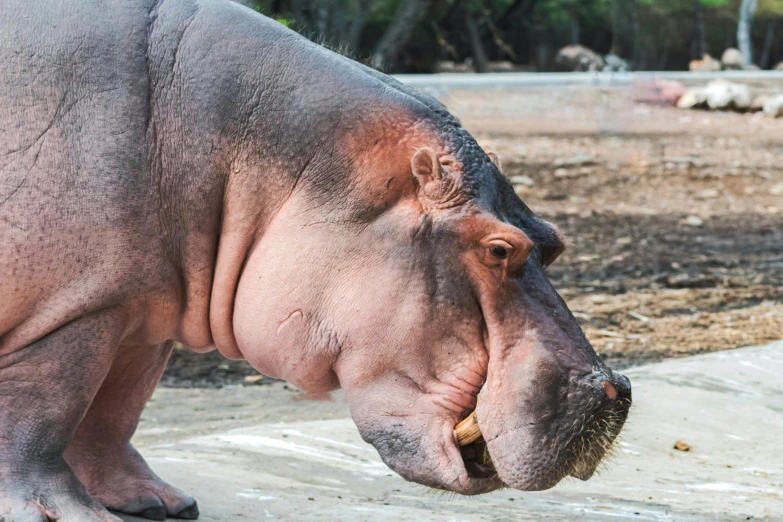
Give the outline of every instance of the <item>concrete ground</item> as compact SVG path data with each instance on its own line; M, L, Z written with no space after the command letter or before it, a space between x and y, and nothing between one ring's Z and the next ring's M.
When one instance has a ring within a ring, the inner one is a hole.
M190 492L199 502L203 521L239 522L271 519L286 520L384 521L657 520L696 521L783 520L783 341L770 345L692 357L634 368L626 372L634 384L634 406L616 455L599 476L585 483L569 479L548 492L533 493L505 490L470 498L445 495L403 481L382 464L373 449L361 441L343 404L297 400L296 393L281 384L213 390L159 389L144 417L135 441L146 458L163 478ZM673 449L676 441L683 441L692 447L687 453Z

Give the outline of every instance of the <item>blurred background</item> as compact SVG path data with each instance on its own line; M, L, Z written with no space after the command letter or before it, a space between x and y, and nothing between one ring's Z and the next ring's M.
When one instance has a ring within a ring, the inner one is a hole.
M703 58L708 55L719 61L727 49L738 49L723 67L772 69L783 60L782 25L783 0L237 0L243 4L273 18L313 40L384 71L406 73L515 71L549 71L604 68L641 70L686 70L691 67L713 70L721 64ZM558 56L559 51L568 46L580 46Z

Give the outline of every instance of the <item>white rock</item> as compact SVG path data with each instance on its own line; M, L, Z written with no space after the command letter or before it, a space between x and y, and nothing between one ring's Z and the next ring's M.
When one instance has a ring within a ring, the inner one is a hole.
M691 215L681 221L681 225L682 224L693 227L699 227L704 224L704 220L699 217L694 215Z
M696 199L705 200L710 199L714 199L718 197L720 193L717 189L704 189L696 194Z
M595 165L595 158L590 155L578 155L571 158L565 159L557 160L554 165L556 168L567 167L577 167Z
M724 52L721 58L721 65L724 70L741 70L745 65L745 59L741 52L735 48L727 48Z
M705 54L701 60L695 60L690 62L689 67L690 72L713 72L721 70L721 62L713 58L709 55Z
M776 118L782 116L783 116L783 94L779 94L771 97L764 103L763 110L764 114L770 117Z
M513 185L520 185L529 187L534 185L534 180L528 176L522 175L515 175L510 178L510 180Z
M768 94L761 94L756 96L755 96L749 108L750 111L757 112L762 111L766 103L772 96Z
M723 80L716 80L709 83L706 87L706 100L709 107L714 110L721 110L732 109L745 110L749 108L753 100L749 87L745 85L730 82Z
M692 109L700 107L706 103L707 97L706 89L702 88L691 88L682 96L680 98L677 103L677 107L681 109Z

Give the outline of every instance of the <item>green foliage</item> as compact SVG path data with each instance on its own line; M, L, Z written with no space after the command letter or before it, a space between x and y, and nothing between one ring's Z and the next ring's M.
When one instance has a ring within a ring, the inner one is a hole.
M410 52L408 64L426 55L433 59L462 61L471 56L464 25L466 13L477 21L489 60L512 60L519 64L532 64L547 68L558 48L576 41L602 54L613 51L632 61L635 68L686 68L689 60L695 58L696 12L700 12L707 52L719 57L725 48L736 45L737 22L740 0L428 0L429 11L413 33L411 41L402 44L403 52ZM390 27L403 0L237 0L318 42L343 50L349 55L370 60L382 35ZM771 49L771 62L783 60L783 23L774 31L768 29L772 20L783 19L783 0L759 0L752 38L758 51L765 46ZM549 49L542 55L539 46L545 46ZM540 62L543 55L550 62ZM697 1L702 9L695 9Z

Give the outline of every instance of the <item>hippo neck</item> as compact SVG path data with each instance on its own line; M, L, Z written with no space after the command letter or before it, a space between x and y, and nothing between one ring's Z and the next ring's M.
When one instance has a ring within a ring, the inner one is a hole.
M242 358L234 339L232 323L234 296L247 255L279 210L295 191L309 190L330 201L355 186L354 157L383 138L401 152L395 156L404 158L410 146L404 138L410 134L411 125L436 116L423 100L388 85L382 76L305 40L272 21L240 9L226 27L216 22L195 23L209 6L186 12L166 13L167 2L162 4L150 41L179 23L200 28L183 41L149 47L152 108L150 118L150 156L153 171L160 177L162 229L169 238L170 257L176 259L184 281L183 314L176 337L192 348L207 350L214 345L228 357ZM212 60L210 53L202 60L190 62L176 58L228 43L247 51Z

